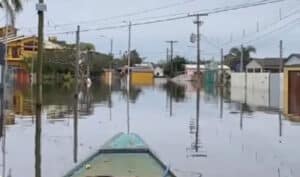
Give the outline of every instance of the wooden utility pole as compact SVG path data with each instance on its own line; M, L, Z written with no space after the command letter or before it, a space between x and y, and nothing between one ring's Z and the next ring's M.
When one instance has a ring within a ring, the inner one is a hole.
M166 61L168 64L169 60L169 48L167 46L166 51Z
M113 55L113 49L114 41L112 37L110 40L110 54L113 58L114 53Z
M131 80L130 78L131 72L130 67L131 69L131 35L132 27L132 23L130 20L128 28L128 68L127 73L128 71L127 76L127 134L131 133L130 132L130 84Z
M130 80L131 82L130 78L131 72L130 70L131 66L131 35L132 27L132 23L130 20L128 27L128 57L127 55L128 59L128 63L127 66L128 64L127 77L127 88L129 92L130 90Z
M78 146L78 111L78 107L79 83L79 69L80 51L80 26L77 27L76 36L76 50L75 67L75 85L74 102L74 106L73 110L74 114L74 152L74 160L75 164L77 162Z
M221 52L221 86L224 86L224 52L222 47Z
M201 55L200 40L201 40L200 27L203 23L200 19L201 16L208 16L208 14L194 14L196 15L192 15L190 16L194 16L196 17L196 21L195 19L194 24L196 24L197 32L196 36L197 40L197 73L198 81L200 81L200 69L201 59Z
M279 49L280 47L280 67L279 71L282 72L284 71L284 68L283 64L284 66L283 55L283 42L284 41L280 40Z
M47 8L45 4L44 5L44 0L39 0L38 5L37 3L36 8L38 12L38 41L37 62L37 76L36 97L36 123L35 128L36 126L35 133L35 155L36 159L35 164L35 176L37 177L41 177L41 131L42 127L41 122L42 116L42 87L43 67L43 55L44 35L44 12Z
M173 60L174 46L175 43L178 43L178 41L172 40L168 41L165 41L170 44L170 56L169 56L171 63L171 69L170 67L171 71L170 70L171 73L170 74L172 78L174 75L174 65Z
M242 44L241 47L241 52L240 65L240 72L244 72L244 48Z

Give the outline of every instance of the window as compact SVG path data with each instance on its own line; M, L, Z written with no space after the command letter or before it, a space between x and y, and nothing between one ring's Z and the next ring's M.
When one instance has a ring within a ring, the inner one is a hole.
M13 58L19 58L20 54L19 56L19 48L17 47L12 47L12 49L11 53Z
M261 72L261 69L260 68L256 68L255 71L257 73Z
M252 73L253 73L253 69L251 68L250 70L249 68L247 72Z
M27 51L36 51L37 48L35 43L32 41L30 42L24 43L24 50Z

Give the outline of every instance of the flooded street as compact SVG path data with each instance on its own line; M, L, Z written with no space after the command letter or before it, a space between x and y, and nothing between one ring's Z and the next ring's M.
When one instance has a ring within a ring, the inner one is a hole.
M99 149L105 142L118 133L127 131L135 133L142 137L151 148L174 172L177 176L184 177L188 176L225 177L241 176L246 177L295 177L300 176L298 165L300 161L300 156L298 152L300 133L300 124L286 119L277 109L243 104L230 100L237 92L230 93L230 89L222 90L212 85L201 89L199 97L199 110L197 114L197 89L190 83L179 85L172 83L168 83L163 79L156 79L153 85L135 85L131 87L129 113L127 109L127 101L126 86L118 82L114 83L111 87L103 82L94 82L92 88L88 90L82 90L79 95L79 103L80 117L77 123L73 121L73 85L43 85L43 112L41 142L35 142L35 127L31 101L31 87L27 86L12 85L13 89L8 96L11 121L7 122L5 139L2 143L1 164L2 176L35 176L35 162L40 165L43 177L58 177L62 176L77 164ZM41 143L41 162L38 161L35 151L36 143Z

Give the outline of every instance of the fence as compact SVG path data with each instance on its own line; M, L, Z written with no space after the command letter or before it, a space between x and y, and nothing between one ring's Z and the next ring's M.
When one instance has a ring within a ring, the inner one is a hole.
M251 105L256 106L262 106L274 108L283 108L283 74L275 73L232 73L231 76L231 91L232 97L231 95L232 100L246 102Z

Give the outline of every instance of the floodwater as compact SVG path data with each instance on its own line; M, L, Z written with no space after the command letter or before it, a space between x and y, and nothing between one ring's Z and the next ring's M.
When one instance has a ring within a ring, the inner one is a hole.
M222 90L209 84L198 90L191 84L187 83L182 85L167 82L162 79L157 79L153 85L132 85L130 95L130 106L127 110L127 98L126 85L116 81L111 87L104 82L94 82L92 87L88 90L81 90L79 104L80 117L77 123L73 121L73 85L43 85L43 109L41 139L35 139L35 119L32 113L32 93L30 85L16 84L10 84L10 93L6 95L8 102L10 113L5 129L5 137L1 141L1 168L2 176L22 177L33 177L41 170L41 177L60 177L77 164L96 151L108 140L117 133L130 131L136 133L143 138L151 148L172 170L178 177L191 177L195 176L212 177L300 177L300 170L298 166L300 162L300 124L286 119L277 108L266 106L254 106L233 100L238 92L227 89ZM41 144L39 152L39 142Z

